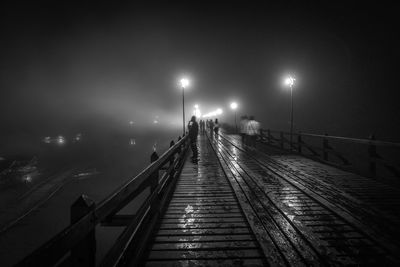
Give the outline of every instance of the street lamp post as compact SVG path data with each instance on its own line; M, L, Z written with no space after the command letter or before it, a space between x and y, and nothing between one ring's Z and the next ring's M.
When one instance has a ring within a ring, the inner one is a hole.
M238 106L236 102L232 102L230 106L233 111L234 109L235 117L235 129L236 133L238 132L237 125L237 119L236 112L237 106Z
M184 94L185 88L188 86L189 82L187 79L183 78L180 82L181 82L182 92L182 99L183 115L183 135L185 135L185 111Z
M286 78L285 83L287 85L289 85L291 92L291 118L290 135L290 145L291 151L293 148L293 112L293 89L295 78L292 77L292 76L288 76L290 77Z

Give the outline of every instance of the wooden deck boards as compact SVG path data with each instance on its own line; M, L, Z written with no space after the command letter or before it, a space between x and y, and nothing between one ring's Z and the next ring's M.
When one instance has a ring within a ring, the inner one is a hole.
M217 158L208 141L203 136L199 143L200 160L197 166L189 160L186 162L169 205L159 225L146 259L146 266L266 266L265 258L259 244L242 211L235 194L220 165Z
M199 139L200 161L198 165L186 162L169 205L159 224L146 258L146 266L307 266L340 265L395 265L399 263L397 236L388 239L388 233L396 233L398 213L386 214L392 209L399 206L399 197L395 190L382 185L375 186L384 193L377 193L374 189L375 183L358 176L352 181L348 181L351 174L334 169L324 169L323 165L293 161L293 155L285 155L277 159L259 151L245 149L235 137L211 139L211 143L203 136ZM383 211L386 223L376 222ZM393 223L386 230L384 226L389 222ZM372 205L373 209L368 212L368 205ZM379 204L374 204L374 200L379 200Z

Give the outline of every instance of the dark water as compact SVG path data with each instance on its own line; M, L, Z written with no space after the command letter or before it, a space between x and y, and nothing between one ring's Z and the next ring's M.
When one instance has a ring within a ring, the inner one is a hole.
M6 177L2 176L0 184L0 208L4 215L0 221L2 230L11 222L16 222L0 233L0 258L4 259L5 266L12 265L68 225L70 218L69 207L80 195L85 194L97 203L108 196L125 182L134 177L150 163L150 156L155 146L159 156L168 149L171 139L176 141L180 131L173 129L150 128L142 133L134 133L113 131L101 132L82 132L81 139L77 142L72 142L73 136L66 136L64 144L53 143L47 144L42 142L43 136L27 136L23 139L19 136L4 138L0 148L3 168L14 161L21 163L21 168L28 167L26 172L15 173ZM97 228L98 258L103 255L122 228ZM133 214L141 202L143 198L135 200L124 212ZM20 220L14 221L23 214L27 215ZM26 175L30 173L30 179L26 181ZM37 203L41 204L32 211ZM21 246L22 241L25 245Z

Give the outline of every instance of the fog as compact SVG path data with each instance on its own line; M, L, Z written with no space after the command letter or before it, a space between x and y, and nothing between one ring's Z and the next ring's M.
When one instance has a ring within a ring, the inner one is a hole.
M329 8L315 5L315 12L304 14L311 6L293 5L291 9L281 6L265 6L232 4L229 8L224 5L202 5L188 6L176 4L155 6L121 5L44 6L27 4L6 7L2 19L3 35L0 66L0 86L2 135L34 134L40 136L63 134L98 128L100 132L109 129L125 131L130 121L134 121L136 131L146 132L156 119L164 129L181 129L181 90L178 83L181 77L187 76L191 83L185 92L186 115L188 120L194 104L199 104L203 114L219 108L223 109L222 121L233 122L233 112L228 108L231 101L239 102L238 115L255 115L265 128L284 130L289 129L290 92L282 86L282 78L289 73L295 74L297 80L294 94L295 130L320 132L357 137L366 137L373 132L382 137L394 140L398 135L400 120L396 96L394 68L395 64L394 50L398 39L389 15L379 20L370 20L386 13L388 9L375 9L371 6L362 7L333 5Z

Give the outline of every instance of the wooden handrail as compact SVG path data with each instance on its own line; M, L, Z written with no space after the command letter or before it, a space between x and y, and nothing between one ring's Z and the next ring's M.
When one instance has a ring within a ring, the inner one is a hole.
M94 210L87 213L78 220L67 227L21 261L15 266L52 266L62 261L64 256L92 231L97 225L108 217L113 215L125 206L129 201L133 199L144 189L150 185L149 177L156 173L158 178L158 172L165 164L170 163L175 154L180 154L183 158L188 147L188 135L186 135L164 153L159 159L148 166L140 173L121 186L111 194L104 200L100 202ZM138 219L139 218L132 218L131 222ZM185 146L182 152L182 146Z
M185 136L184 138L177 142L174 146L169 149L156 161L152 163L147 167L140 173L135 177L127 182L118 189L107 198L98 204L98 208L96 210L96 214L97 218L101 220L113 213L113 209L117 208L120 203L127 198L128 198L133 191L138 188L141 183L145 180L152 174L160 169L165 163L169 162L171 155L175 154L177 149L187 140L188 136Z
M293 135L296 136L300 135L303 136L315 137L319 138L323 138L340 141L354 143L364 144L368 145L383 146L389 147L400 148L400 143L376 140L365 139L355 138L336 136L315 134L302 132L293 132ZM290 135L290 132L278 131L274 130L270 130L270 133L282 133L285 135ZM263 131L267 131L265 130L263 129Z
M303 147L310 151L316 157L323 160L325 162L333 162L328 155L333 155L342 161L344 165L351 165L348 159L341 154L350 154L345 151L340 152L334 149L329 141L336 141L334 144L339 142L349 144L359 144L367 146L368 151L367 151L366 156L368 163L369 172L372 176L376 176L377 169L376 167L376 163L383 165L388 170L398 176L399 176L400 171L397 171L399 164L394 162L390 159L385 159L377 153L377 147L384 147L398 149L400 148L400 143L375 140L374 134L368 139L353 138L336 136L316 134L300 132L297 132L292 134L297 137L297 142L295 141L291 145L291 149L303 155L302 147ZM267 142L267 143L279 146L284 149L287 143L286 136L291 134L287 132L261 129L260 133L262 142ZM307 144L303 137L317 138L322 146L320 147L311 144ZM320 156L315 150L322 151ZM271 133L275 133L274 137Z

